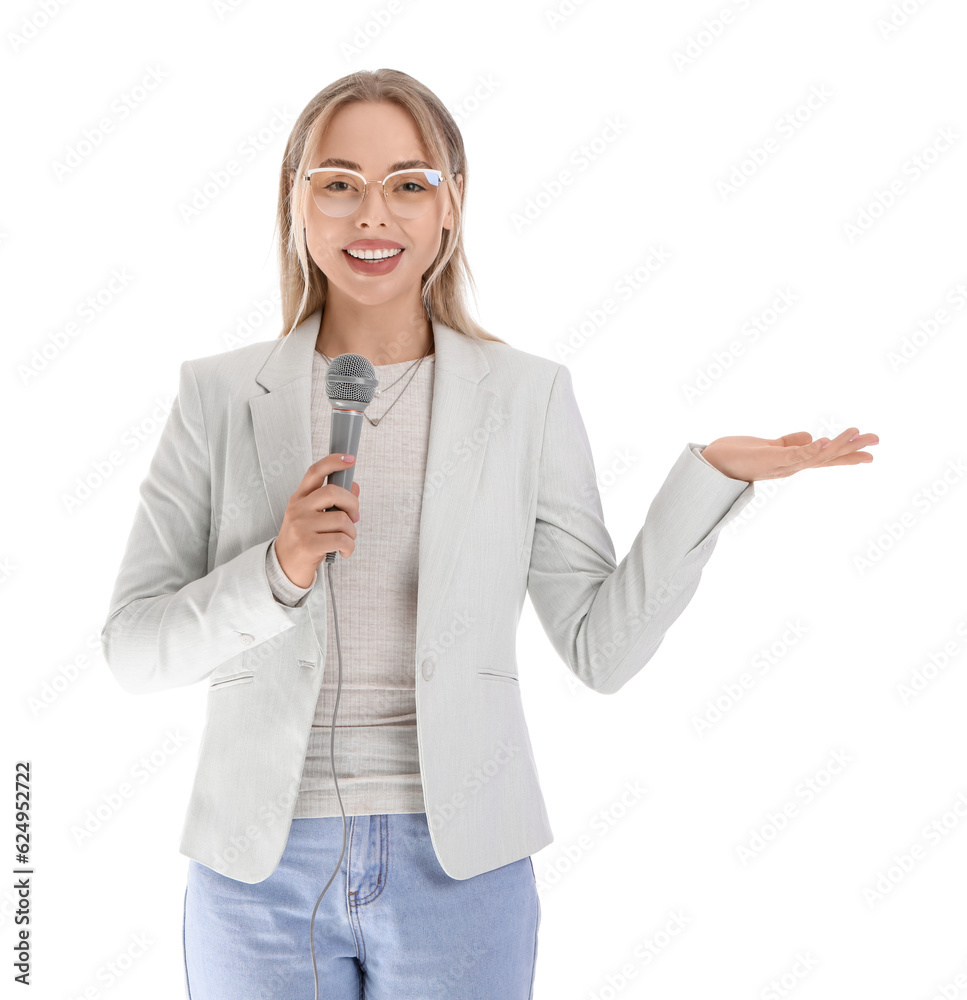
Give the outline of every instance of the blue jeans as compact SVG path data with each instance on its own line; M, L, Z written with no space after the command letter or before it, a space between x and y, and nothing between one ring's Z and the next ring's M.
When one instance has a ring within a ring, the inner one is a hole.
M320 1000L450 1000L532 1000L541 906L530 856L465 880L453 879L443 871L433 850L425 812L346 816L346 845L341 867L319 904L314 923L314 945ZM335 868L342 847L343 819L339 816L293 819L281 863L268 879L252 884L231 879L191 859L184 905L185 994L191 1000L315 1000L309 937L310 919L318 896Z

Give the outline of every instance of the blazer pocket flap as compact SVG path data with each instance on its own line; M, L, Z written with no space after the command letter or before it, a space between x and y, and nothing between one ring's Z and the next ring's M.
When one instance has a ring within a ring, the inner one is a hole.
M213 677L210 683L210 689L225 687L237 684L255 681L254 680L255 675L253 670L238 670L232 673L220 674Z
M490 679L497 679L507 681L514 683L519 683L519 679L516 673L511 672L485 669L477 670L478 675Z

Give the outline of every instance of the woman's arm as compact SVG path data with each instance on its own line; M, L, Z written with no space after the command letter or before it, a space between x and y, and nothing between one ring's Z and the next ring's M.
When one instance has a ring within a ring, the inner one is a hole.
M290 607L275 600L266 574L267 538L206 573L212 516L209 450L198 389L190 361L180 367L178 393L163 429L147 475L140 487L140 501L114 588L108 618L100 634L103 656L121 686L132 693L146 693L194 683L210 675L217 665L295 626L308 611L303 607Z
M696 590L721 528L755 498L754 483L732 480L686 446L650 506L643 526L621 564L616 564L614 547L604 522L589 440L577 405L569 371L562 364L552 387L546 418L540 466L535 530L527 589L544 630L565 663L585 685L601 693L614 694L653 657L671 624L678 618Z

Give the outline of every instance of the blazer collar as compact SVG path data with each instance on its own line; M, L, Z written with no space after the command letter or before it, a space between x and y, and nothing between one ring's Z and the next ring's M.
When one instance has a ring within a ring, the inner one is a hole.
M308 316L284 337L279 339L279 344L266 361L256 376L256 381L270 392L300 377L312 377L312 353L315 349L322 312L321 307ZM444 370L456 376L476 384L490 371L482 349L477 341L431 318L435 349L435 372Z
M413 516L420 510L418 593L417 653L425 635L438 633L447 623L437 621L469 519L489 440L506 422L498 391L487 385L490 369L483 346L477 341L431 318L435 347L435 360L426 469L421 497L401 498L400 517ZM316 310L293 328L278 344L256 375L256 381L268 391L250 398L249 405L263 483L277 532L280 528L289 498L295 492L312 461L311 420L312 362L322 309ZM326 615L311 616L321 648L326 650ZM324 600L325 586L316 586L312 598Z

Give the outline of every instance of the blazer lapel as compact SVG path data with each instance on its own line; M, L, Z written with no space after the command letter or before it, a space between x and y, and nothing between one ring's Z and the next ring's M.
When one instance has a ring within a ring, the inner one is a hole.
M418 650L445 594L468 521L489 441L488 418L496 418L497 392L480 384L490 370L483 350L475 340L434 320L435 363L427 457L420 524L417 646ZM310 314L280 341L255 378L268 392L250 399L250 409L263 482L276 529L280 530L287 502L312 462L311 439L311 394L312 362L322 309Z

